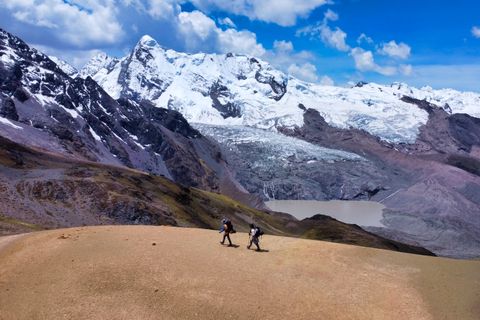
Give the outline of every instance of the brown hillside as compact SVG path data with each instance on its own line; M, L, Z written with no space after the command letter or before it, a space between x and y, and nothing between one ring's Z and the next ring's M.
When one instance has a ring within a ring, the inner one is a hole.
M0 319L263 319L477 319L480 312L480 262L427 257L325 242L273 236L263 236L262 245L269 252L254 252L246 249L247 235L242 233L235 234L232 239L241 247L235 248L219 245L219 234L214 231L184 228L135 226L104 226L37 232L19 236L13 240L9 237L0 238Z

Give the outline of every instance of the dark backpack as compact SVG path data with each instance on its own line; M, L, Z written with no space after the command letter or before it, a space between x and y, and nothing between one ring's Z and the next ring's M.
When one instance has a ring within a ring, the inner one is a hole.
M262 230L258 227L256 227L255 234L254 236L256 237L260 237L260 236L264 235L264 231Z
M231 233L236 233L236 231L233 226L232 222L229 220L228 219L225 223L227 227L226 231L230 232Z

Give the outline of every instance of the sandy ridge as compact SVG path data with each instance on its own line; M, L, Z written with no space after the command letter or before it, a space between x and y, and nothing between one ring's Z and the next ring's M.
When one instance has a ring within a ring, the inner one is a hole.
M227 319L477 319L480 312L480 261L463 261L406 254L318 241L269 236L263 237L262 244L269 252L257 252L246 250L247 234L237 233L233 237L239 248L228 248L219 244L220 234L211 230L166 227L130 226L110 226L67 229L32 233L27 236L10 239L15 246L4 247L0 255L0 319Z

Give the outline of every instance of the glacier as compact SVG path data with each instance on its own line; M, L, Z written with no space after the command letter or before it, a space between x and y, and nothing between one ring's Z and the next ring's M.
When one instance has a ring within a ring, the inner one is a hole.
M293 137L284 136L283 134L267 130L250 127L240 126L231 126L209 125L197 123L192 123L192 126L206 136L212 137L225 147L237 153L241 152L247 148L256 148L257 152L260 156L250 165L253 167L270 167L272 161L276 161L285 166L300 162L311 164L318 161L323 161L331 163L337 161L367 161L366 159L354 153L322 147Z

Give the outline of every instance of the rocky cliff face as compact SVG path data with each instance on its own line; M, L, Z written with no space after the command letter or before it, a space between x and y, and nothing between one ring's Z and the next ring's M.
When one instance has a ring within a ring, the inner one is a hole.
M153 107L151 103L124 98L115 100L88 76L85 80L80 77L72 78L49 58L8 33L0 30L0 134L13 140L24 144L62 153L74 158L126 166L164 176L183 184L218 191L225 187L232 193L245 193L230 177L219 149L213 141L207 139L189 125L182 115L176 111Z

